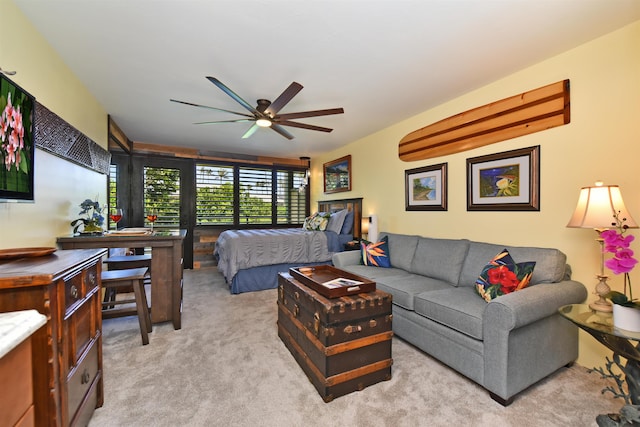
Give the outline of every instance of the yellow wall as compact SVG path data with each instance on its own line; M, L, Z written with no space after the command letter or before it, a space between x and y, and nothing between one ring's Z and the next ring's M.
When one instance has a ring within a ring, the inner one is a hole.
M596 283L594 276L599 271L599 254L593 231L565 227L576 205L579 189L600 180L620 186L628 208L636 221L640 221L640 193L638 178L640 152L640 21L514 74L320 157L312 159L312 201L350 197L363 197L364 214L378 214L379 230L436 237L461 238L513 245L555 247L566 253L573 270L573 279L583 282L592 293ZM408 133L454 114L568 78L571 82L571 124L458 154L415 162L403 162L398 159L398 141ZM466 212L466 158L536 145L541 145L540 212ZM448 212L405 212L404 187L404 170L447 161L449 178ZM328 195L322 193L322 163L347 155L352 154L352 191ZM606 350L592 338L581 331L579 363L587 367L602 366ZM621 285L621 277L613 276L610 281L615 289ZM637 268L632 274L632 280L640 280ZM640 254L640 239L635 250Z
M0 0L3 35L0 39L0 67L18 72L9 78L34 96L36 100L103 147L107 148L107 114L93 97L62 61L55 51L32 26L11 0ZM73 164L39 149L35 151L35 203L0 203L0 248L43 246L55 246L55 236L71 233L70 221L78 217L79 203L86 198L100 197L101 203L106 202L106 176Z

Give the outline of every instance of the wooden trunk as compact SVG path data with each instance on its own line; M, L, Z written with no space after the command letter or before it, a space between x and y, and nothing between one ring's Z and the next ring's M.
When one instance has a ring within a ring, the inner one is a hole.
M331 299L326 298L296 280L287 273L279 273L278 315L278 334L326 403L335 398L391 378L391 367L392 363L391 344L392 333L391 295L378 291Z

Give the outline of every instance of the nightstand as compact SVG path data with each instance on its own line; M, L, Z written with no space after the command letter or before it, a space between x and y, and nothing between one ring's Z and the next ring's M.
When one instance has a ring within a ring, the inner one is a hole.
M354 241L350 241L344 244L344 251L348 251L359 250L360 248L360 241L356 240L352 240Z

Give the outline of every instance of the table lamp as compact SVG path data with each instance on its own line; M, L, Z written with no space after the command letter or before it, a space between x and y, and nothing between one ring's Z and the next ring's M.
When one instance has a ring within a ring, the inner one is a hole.
M619 218L626 218L625 225L629 228L639 228L626 208L618 185L605 185L601 182L596 182L594 187L582 187L576 208L567 226L574 228L587 228L594 229L598 235L596 239L600 246L601 255L600 272L596 276L599 281L595 288L595 293L600 298L589 305L595 311L612 312L612 304L604 298L611 290L607 282L608 276L604 274L604 241L599 235L605 230L615 225L614 214L619 213Z
M362 217L361 230L362 235L367 234L367 240L371 242L377 242L378 236L378 226L377 215L372 215L368 216Z

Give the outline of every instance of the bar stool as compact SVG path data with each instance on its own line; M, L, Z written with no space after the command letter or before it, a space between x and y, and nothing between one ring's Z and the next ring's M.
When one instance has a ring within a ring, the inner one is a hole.
M122 255L110 256L103 261L109 271L144 267L148 268L148 272L145 278L144 285L151 285L150 273L151 269L151 255L147 254L141 255ZM105 292L103 301L107 302L115 300L116 293L116 289L112 289ZM127 292L132 290L122 289L121 291Z
M139 322L143 346L149 343L148 333L152 331L152 327L145 289L144 288L144 281L148 270L146 267L138 268L118 270L108 270L101 273L102 286L107 293L112 292L117 295L117 289L133 287L134 299L129 299L106 301L102 303L102 310L103 318L110 318L137 315ZM114 306L125 304L130 304L135 303L136 309L126 308L122 308L118 309Z

